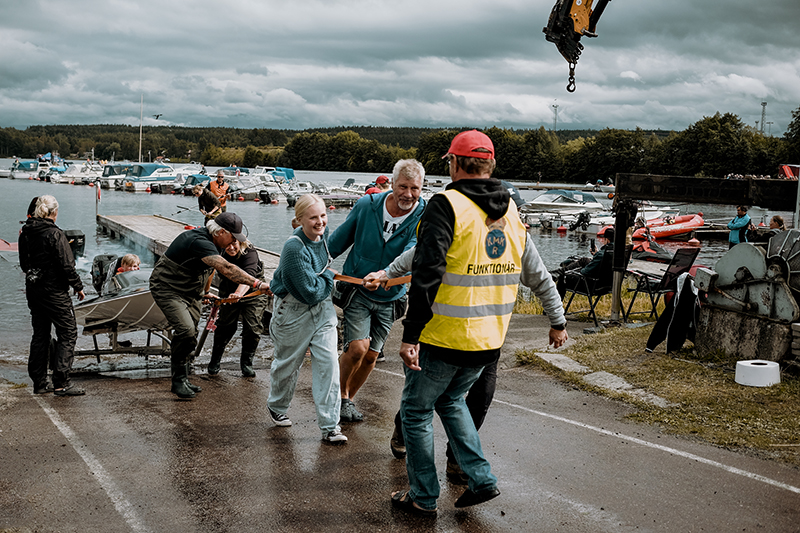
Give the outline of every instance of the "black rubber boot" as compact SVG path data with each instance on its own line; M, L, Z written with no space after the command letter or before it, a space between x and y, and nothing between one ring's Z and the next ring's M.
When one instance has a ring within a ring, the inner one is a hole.
M197 393L202 392L202 388L189 382L188 379L190 363L187 363L186 367L187 369L185 383L187 387L195 393Z
M252 367L255 354L260 338L258 335L250 334L243 334L242 339L242 352L240 360L240 365L243 377L255 377L256 373Z
M209 363L207 369L209 375L213 376L219 374L220 370L220 364L222 355L224 348L217 350L217 346L214 346L212 350L212 355Z
M256 373L252 367L254 356L254 352L245 353L243 352L241 356L240 364L241 370L243 377L255 377Z
M171 392L175 394L180 398L185 399L190 399L196 396L195 392L187 386L187 364L183 362L177 363L173 361L171 365L172 369L172 385Z

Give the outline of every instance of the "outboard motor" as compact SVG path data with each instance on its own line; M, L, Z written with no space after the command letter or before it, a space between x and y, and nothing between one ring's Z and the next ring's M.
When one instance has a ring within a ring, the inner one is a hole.
M266 204L271 204L272 200L271 194L266 190L260 190L258 194L261 201L262 202Z
M94 257L92 264L91 274L92 278L92 284L98 294L101 294L103 285L107 276L108 269L115 265L118 258L118 255L108 254L102 254Z
M85 248L85 236L83 232L79 230L66 230L64 233L67 238L72 251L74 257L83 256Z

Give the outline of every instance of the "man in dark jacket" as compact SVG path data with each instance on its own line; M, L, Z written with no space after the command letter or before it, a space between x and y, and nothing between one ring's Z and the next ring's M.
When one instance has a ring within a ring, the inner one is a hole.
M508 191L491 174L495 165L493 144L486 134L473 130L456 135L446 155L452 182L444 191L433 196L421 218L409 292L409 310L403 322L404 329L400 353L404 361L406 379L401 402L401 414L407 452L406 463L410 488L392 494L392 505L413 514L430 516L435 514L439 487L434 461L433 414L437 413L445 429L459 465L468 478L469 487L455 502L455 507L465 507L485 502L499 495L496 479L483 455L479 438L464 397L486 368L497 362L517 295L518 284L522 282L540 296L551 320L550 343L559 348L567 339L563 310L552 280L522 223Z
M38 198L33 215L24 224L19 239L19 249L20 267L26 275L26 296L31 314L33 333L31 341L28 368L29 375L34 384L34 394L41 394L52 391L59 396L76 396L85 394L84 390L71 384L69 375L74 357L74 351L77 338L77 328L72 301L68 291L72 287L80 300L84 300L83 284L75 269L73 254L65 234L56 224L58 212L58 203L54 197L47 195ZM53 382L52 389L47 382L47 372L51 349L51 331L54 326L56 331L56 339L54 349Z
M248 274L238 267L224 259L220 254L236 240L244 243L247 239L241 218L233 213L223 213L208 223L206 227L185 231L174 240L157 263L150 278L150 289L154 300L164 314L173 330L171 346L172 392L182 399L193 398L201 389L187 381L189 359L197 345L197 328L201 311L201 305L208 279L215 270L234 283L247 285L257 290L267 291L270 287L267 283Z

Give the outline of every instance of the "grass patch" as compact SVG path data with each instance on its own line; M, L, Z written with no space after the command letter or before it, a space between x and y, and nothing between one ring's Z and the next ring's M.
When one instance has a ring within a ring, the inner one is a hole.
M587 385L579 375L562 371L543 361L530 352L518 352L516 356L518 363L534 365L579 388L622 399L637 406L637 412L627 417L640 422L658 425L671 433L695 437L722 447L748 452L800 466L800 445L800 426L800 378L782 373L780 384L769 387L747 387L735 383L735 361L728 360L722 352L699 357L689 341L681 351L667 355L663 344L652 354L645 353L644 348L653 326L635 328L614 328L598 334L582 336L563 354L595 371L607 371L623 378L636 387L661 397L675 405L667 408L655 407L623 394L614 393Z
M532 314L536 315L543 314L543 308L538 298L530 292L526 287L520 286L513 312L521 314ZM648 319L648 313L652 310L648 295L641 292L637 297L632 310L634 322ZM633 289L637 285L631 276L626 276L623 281L620 298L621 304L620 309L627 311L633 294L627 289ZM601 297L595 309L598 318L607 318L611 316L612 299L611 294ZM579 295L575 295L570 307L570 312L589 308L588 297ZM588 312L570 316L588 320ZM658 303L657 307L659 314L664 310L664 304L663 300ZM569 292L564 300L569 300Z

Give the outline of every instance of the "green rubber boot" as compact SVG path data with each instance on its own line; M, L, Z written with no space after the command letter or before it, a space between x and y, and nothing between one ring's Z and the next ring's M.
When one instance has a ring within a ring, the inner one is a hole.
M213 349L211 358L207 368L208 374L212 376L219 374L220 370L220 366L222 354L223 350L219 350Z
M240 363L241 370L243 377L251 378L257 376L253 368L252 368L254 356L254 352L247 353L247 354L243 352L241 356Z
M190 399L196 396L195 392L187 386L187 364L182 362L178 363L173 362L171 365L172 369L172 383L171 392L175 394L180 398L185 399Z
M186 387L187 387L195 393L197 393L202 392L202 388L189 382L188 379L189 371L189 367L190 363L187 363L186 367L187 369L186 376L188 377L183 381L185 381Z

